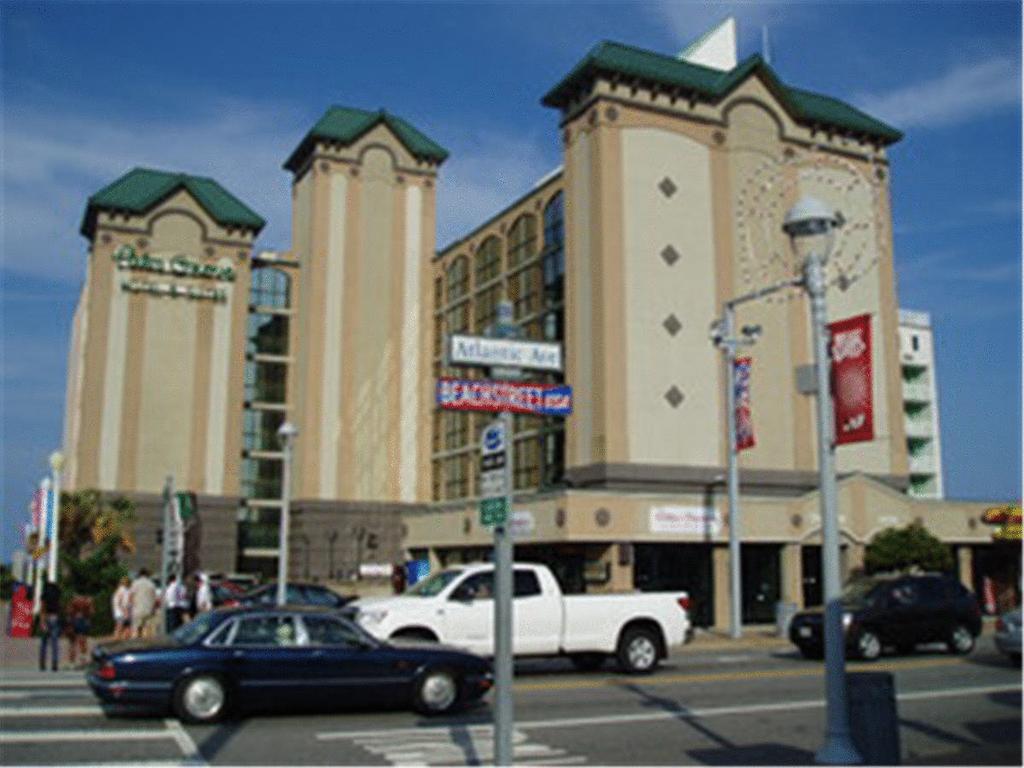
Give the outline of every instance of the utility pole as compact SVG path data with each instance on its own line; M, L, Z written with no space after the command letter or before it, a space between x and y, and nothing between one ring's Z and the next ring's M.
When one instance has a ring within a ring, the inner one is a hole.
M161 579L160 588L163 593L166 589L171 569L171 547L174 495L174 477L170 474L166 476L163 494L162 550L161 555ZM163 632L167 633L167 610L162 610L162 624Z

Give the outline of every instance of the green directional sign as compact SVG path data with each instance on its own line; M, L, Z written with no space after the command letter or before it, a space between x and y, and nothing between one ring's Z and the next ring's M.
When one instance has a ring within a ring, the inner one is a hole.
M485 526L489 526L502 525L506 523L508 516L508 509L505 497L484 499L480 501L480 523Z

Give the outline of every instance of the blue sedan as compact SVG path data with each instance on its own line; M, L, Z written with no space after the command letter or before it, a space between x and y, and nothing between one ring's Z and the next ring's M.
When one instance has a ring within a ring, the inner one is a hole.
M441 646L389 643L374 638L345 617L330 609L289 606L281 608L230 608L207 612L165 638L104 644L95 648L87 679L95 695L103 702L168 707L184 722L212 723L232 712L273 707L336 707L342 704L409 705L424 715L440 715L481 698L493 685L490 664L478 656Z

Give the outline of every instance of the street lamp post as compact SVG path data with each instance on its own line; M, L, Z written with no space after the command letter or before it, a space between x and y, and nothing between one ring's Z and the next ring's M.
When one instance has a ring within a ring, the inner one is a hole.
M57 579L59 547L58 543L59 535L60 513L61 472L64 465L64 455L59 451L54 451L49 458L49 462L51 469L52 481L53 505L51 513L53 517L49 525L52 532L49 548L49 558L48 581L55 583Z
M842 618L839 534L837 515L833 428L833 407L830 386L830 362L826 296L827 284L826 267L832 248L835 230L843 224L843 216L815 198L803 197L786 215L782 229L790 238L794 254L803 264L803 286L810 299L817 388L817 415L820 510L822 521L822 563L825 598L824 624L827 722L825 744L816 756L817 762L827 764L859 764L862 760L852 741L849 718L845 669L845 647Z
M280 515L278 568L277 605L282 606L286 603L289 547L288 535L289 531L290 502L291 490L291 469L293 444L298 434L298 427L287 421L282 424L277 433L283 452L281 510Z
M742 634L741 598L742 594L741 575L741 515L739 502L737 442L736 437L736 399L735 372L736 354L739 347L752 345L761 332L760 326L744 326L739 337L735 336L735 306L759 296L753 294L723 303L723 317L712 324L711 333L712 342L723 352L725 361L727 424L727 473L730 569L730 637L738 639Z

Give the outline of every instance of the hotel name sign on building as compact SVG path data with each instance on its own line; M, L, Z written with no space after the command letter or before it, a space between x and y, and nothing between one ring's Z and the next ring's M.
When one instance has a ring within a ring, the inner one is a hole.
M233 267L202 263L182 254L162 256L150 254L138 254L132 245L121 245L113 254L112 258L120 270L154 273L183 278L202 278L222 282L234 282L236 275ZM221 302L227 301L227 292L221 288L208 288L171 282L151 282L147 280L128 279L121 282L121 287L125 291L194 299L205 299Z

